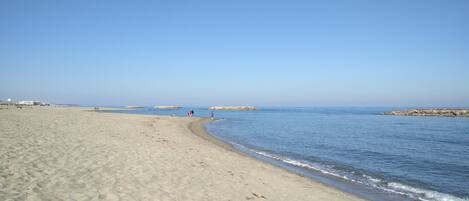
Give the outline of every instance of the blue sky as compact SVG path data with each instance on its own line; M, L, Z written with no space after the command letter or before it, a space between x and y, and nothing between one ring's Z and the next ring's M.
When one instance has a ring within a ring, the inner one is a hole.
M61 103L73 103L89 105L194 105L321 106L469 106L469 1L394 0L384 1L341 0L333 1L278 1L256 0L216 1L30 1L16 1L0 0L0 99L30 99Z

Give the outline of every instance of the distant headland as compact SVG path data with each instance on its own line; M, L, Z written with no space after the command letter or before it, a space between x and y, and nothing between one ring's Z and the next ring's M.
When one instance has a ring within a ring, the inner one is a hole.
M210 110L237 110L241 111L252 110L257 110L257 108L253 106L214 106L207 108Z
M397 111L393 111L383 113L386 115L409 116L434 116L455 117L469 117L469 109L414 109L413 110Z

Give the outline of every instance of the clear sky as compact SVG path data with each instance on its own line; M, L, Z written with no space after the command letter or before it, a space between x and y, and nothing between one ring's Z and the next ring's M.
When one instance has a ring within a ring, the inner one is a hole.
M311 106L469 106L469 0L387 0L287 1L262 0L166 1L107 1L101 0L47 1L0 0L0 99L29 100L41 100L56 103L73 103L89 105L204 105Z

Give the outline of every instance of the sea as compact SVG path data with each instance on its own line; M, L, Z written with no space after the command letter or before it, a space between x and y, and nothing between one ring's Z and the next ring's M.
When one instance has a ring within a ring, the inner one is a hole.
M254 111L213 111L215 121L206 125L207 131L215 137L231 145L240 151L260 160L267 162L369 200L385 201L398 200L447 201L469 201L469 117L443 117L397 116L386 115L382 113L393 110L404 110L410 108L368 107L260 107ZM184 108L177 110L161 110L148 107L136 110L115 110L109 112L156 115L185 116L189 110L194 110L196 117L210 117L212 111L204 107Z

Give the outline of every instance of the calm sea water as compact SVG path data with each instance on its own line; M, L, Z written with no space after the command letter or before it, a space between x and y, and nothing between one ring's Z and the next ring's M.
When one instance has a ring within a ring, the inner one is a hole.
M407 117L382 115L382 113L397 108L261 108L257 111L215 111L215 117L219 120L207 125L207 130L215 136L256 157L308 176L323 178L325 182L356 193L363 197L374 200L469 200L469 118L425 117ZM190 109L195 109L195 116L209 117L210 111L202 108L188 108L172 111L147 109L128 111L116 111L128 113L170 115L184 115Z

